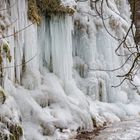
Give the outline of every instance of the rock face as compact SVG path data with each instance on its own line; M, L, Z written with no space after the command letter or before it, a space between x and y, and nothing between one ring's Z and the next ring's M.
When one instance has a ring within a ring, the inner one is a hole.
M57 2L57 0L53 0L57 5L61 2L58 9L49 9L49 12L53 10L53 14L48 13L42 9L44 14L39 25L34 21L37 15L34 10L43 5L28 5L29 0L0 0L0 8L2 8L0 19L0 25L4 25L5 28L1 28L0 36L0 45L4 39L7 41L12 59L8 60L6 56L4 57L1 69L2 69L1 73L3 74L2 83L4 90L10 95L1 106L4 117L12 118L13 125L10 127L15 127L17 123L23 127L23 139L30 140L44 140L48 139L57 140L65 140L70 138L75 132L83 130L92 130L96 127L100 127L105 124L123 119L128 115L138 115L140 111L139 105L140 103L139 88L135 89L131 88L127 81L124 85L117 88L112 88L112 86L120 83L122 79L117 78L118 73L122 73L128 69L112 72L117 68L121 66L125 61L125 58L122 59L116 55L114 51L118 46L121 40L128 31L130 24L130 9L127 0L110 0L102 2L97 0L97 2L89 0L85 1L63 0ZM128 55L123 46L121 46L118 53L124 56ZM133 40L131 34L127 39L127 41L132 48L133 46ZM45 0L41 2L51 2L51 0ZM32 19L29 21L29 14L31 14ZM137 77L137 82L140 83L139 77ZM30 0L31 3L38 0ZM4 110L8 106L8 112ZM2 101L4 97L2 93ZM17 130L21 130L18 126ZM129 68L129 63L127 65Z
M131 5L131 9L132 13L134 16L134 21L136 29L136 36L135 34L136 42L139 43L140 43L140 1L138 0L132 0L134 1L129 1Z

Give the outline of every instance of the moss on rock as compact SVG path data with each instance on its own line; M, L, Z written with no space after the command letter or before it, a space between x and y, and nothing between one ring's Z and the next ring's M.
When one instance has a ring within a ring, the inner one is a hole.
M28 16L29 20L31 20L34 24L34 22L38 24L40 23L41 19L41 15L39 14L39 10L37 5L36 0L28 0Z
M10 51L10 47L7 41L3 39L2 44L0 47L0 65L2 65L3 59L3 55L1 54L5 53L6 55L6 57L9 62L11 62L12 58Z
M0 87L0 103L3 104L4 104L4 103L6 99L6 95L3 89Z
M10 135L10 140L20 140L20 138L23 134L23 131L21 126L16 124L14 125L10 125L9 128L10 133L9 137Z
M1 128L0 135L0 140L20 140L20 139L23 135L23 130L21 126L19 125L21 124L16 124L11 121L10 122L5 119L4 120L4 116L3 119L0 120L0 130ZM1 127L2 124L4 127Z
M74 9L68 6L66 6L62 5L60 0L39 0L41 1L35 0L28 0L28 17L31 21L36 23L39 24L41 20L41 17L45 14L47 14L49 16L61 14L68 14L72 15L75 11Z

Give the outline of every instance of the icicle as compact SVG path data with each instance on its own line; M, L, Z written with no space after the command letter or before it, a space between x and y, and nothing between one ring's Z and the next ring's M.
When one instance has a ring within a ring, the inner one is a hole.
M52 17L51 21L50 22L51 39L52 45L52 56L53 68L53 72L61 78L64 82L68 81L72 79L72 33L72 20L70 16L62 16L58 17Z

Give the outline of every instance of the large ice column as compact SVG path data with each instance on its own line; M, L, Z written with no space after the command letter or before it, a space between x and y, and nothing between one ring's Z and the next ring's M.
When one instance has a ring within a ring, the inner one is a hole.
M50 27L51 45L52 60L53 66L53 72L63 81L65 93L68 95L71 101L72 102L77 105L84 109L86 108L87 110L88 106L86 98L84 94L80 91L75 82L72 76L73 59L72 56L72 32L73 26L72 21L72 17L71 17L67 15L60 15L62 16L52 17L52 19L50 21Z
M11 49L10 47L12 57L12 61L10 64L11 68L9 70L9 78L13 80L15 76L15 81L20 84L23 71L22 63L25 63L26 61L26 70L34 71L34 70L38 69L37 55L37 25L34 24L28 20L28 16L26 10L27 12L27 5L26 1L22 0L17 0L19 1L13 0L11 0L9 4L7 1L7 9L10 14L11 15L9 19L8 19L10 23L8 24L10 25L7 31L8 40L11 47ZM11 7L8 9L9 5ZM36 58L35 56L36 54Z
M73 103L80 106L80 107L87 108L87 101L85 96L79 89L76 85L76 83L73 78L73 67L72 48L72 34L73 28L72 17L68 15L60 15L58 16L52 16L51 18L47 17L46 18L41 25L38 30L39 35L40 33L40 38L39 42L40 46L42 49L40 59L43 66L44 67L40 66L40 70L45 74L48 70L46 72L46 69L48 69L52 72L56 74L62 82L62 86L64 87L65 92ZM44 23L45 21L46 25L45 27ZM42 35L46 34L45 35L45 36Z
M32 23L31 22L27 22L27 26L29 25L31 25L26 31L25 38L26 39L25 42L25 62L29 62L28 61L30 62L26 64L27 69L33 72L36 70L40 69L39 68L38 58L39 54L38 50L37 41L38 40L37 37L37 25L32 25L31 26Z
M10 20L11 24L11 28L9 28L8 35L12 34L10 35L13 35L8 38L11 44L12 48L11 50L13 58L12 56L12 58L14 63L11 63L12 67L15 63L15 72L16 82L20 83L21 82L21 78L22 68L21 66L17 66L22 64L23 53L23 49L25 45L25 33L23 29L25 28L26 24L25 18L26 20L27 18L27 14L25 13L26 9L26 5L25 1L21 0L17 1L13 0L10 1L11 9L10 7L9 11L11 15L11 19ZM14 69L11 68L11 72L13 73ZM9 76L12 78L12 75ZM12 27L12 31L11 29ZM15 36L14 34L15 32ZM14 39L14 43L13 41Z
M25 21L25 25L26 23L25 29L26 27L25 32L25 37L24 35L25 41L25 46L24 51L25 57L24 55L25 59L25 62L27 62L26 65L26 69L30 71L35 72L38 70L39 70L39 65L38 60L39 56L38 47L38 35L37 24L33 23L28 19L28 15L27 12L24 13L26 14ZM28 10L28 4L26 3L25 11L29 11Z
M105 93L107 97L107 101L114 101L117 95L117 92L120 91L120 87L119 87L116 89L111 86L117 86L120 82L116 75L118 75L118 73L114 71L114 72L109 71L117 68L121 65L120 60L120 58L115 54L115 50L119 44L118 41L113 38L108 34L104 28L100 28L102 29L98 30L97 37L97 56L98 64L96 64L98 68L96 68L104 71L100 72L101 74L98 79L102 79L101 81L99 80L102 84L102 85L106 86L106 90L102 91L104 95ZM108 76L108 78L104 77L103 74L104 73L106 73Z
M41 48L41 49L40 53L42 58L41 61L43 67L40 65L41 72L43 69L41 68L46 67L52 72L53 71L64 83L72 79L72 64L73 66L72 59L72 32L73 28L72 21L72 17L67 15L62 15L60 16L52 16L51 18L47 17L42 21L41 25L38 29L38 43Z
M40 26L38 26L38 45L39 49L40 53L39 51L40 55L39 53L40 63L39 62L40 66L40 69L41 73L47 72L46 71L47 68L51 73L52 71L52 63L51 44L52 44L51 42L50 27L50 18L48 17L43 17L42 21Z
M52 43L52 57L53 67L53 71L56 75L60 77L60 79L66 82L72 79L72 17L68 16L59 16L55 17L51 17L53 18L50 20L50 27Z
M27 26L31 26L25 31L25 41L24 56L23 58L25 65L24 64L25 69L23 69L22 84L25 88L30 89L34 89L38 88L41 82L41 79L39 69L39 57L40 53L38 47L38 42L37 29L37 25L33 24L32 23L28 21L27 24Z
M9 28L8 29L8 33L7 33L10 46L11 46L10 51L11 49L12 61L10 64L11 68L9 68L9 78L13 80L19 84L21 84L21 83L26 87L30 89L33 89L35 86L34 82L37 82L38 84L39 77L40 75L38 69L39 71L38 54L39 56L37 41L38 41L37 34L37 25L28 20L28 16L27 12L28 8L28 3L24 0L11 0L9 4L8 3L6 4L12 6L8 9L11 16L10 17L10 21L11 23ZM28 80L31 79L32 79L32 81Z

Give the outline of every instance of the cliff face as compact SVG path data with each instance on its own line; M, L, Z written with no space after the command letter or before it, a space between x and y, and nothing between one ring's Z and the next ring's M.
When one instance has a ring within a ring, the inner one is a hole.
M102 9L100 0L96 3L91 1L77 2L77 3L73 0L65 0L61 1L62 6L69 9L71 9L76 12L72 14L66 12L51 14L46 13L42 16L41 23L38 25L29 20L28 1L24 0L2 0L0 3L2 9L0 19L1 31L1 35L0 39L1 45L8 43L10 56L13 56L10 62L6 55L2 55L3 60L1 64L2 68L2 85L12 99L15 105L13 115L17 119L17 123L21 124L24 130L22 139L32 140L59 139L68 139L74 135L78 130L92 130L94 126L98 127L104 125L105 122L109 123L110 122L119 121L129 115L138 115L140 111L138 102L140 98L136 90L130 88L127 83L117 88L112 88L112 85L116 85L120 83L120 79L115 76L118 75L118 71L112 72L115 69L122 65L125 59L122 59L115 54L115 50L118 46L120 42L117 38L123 38L127 31L130 25L130 18L129 6L126 0L108 0L107 4L104 0ZM128 54L122 48L119 50L121 54ZM103 15L101 17L96 13L103 11ZM128 43L133 42L131 36L128 39ZM137 104L131 103L131 101L137 101ZM2 113L3 117L5 117L6 113ZM10 113L8 117L13 116ZM135 107L135 111L131 110ZM8 101L9 104L13 104Z
M136 42L139 43L140 41L140 9L139 11L140 7L140 1L136 0L132 1L129 1L131 6L132 15L134 16L134 21L136 29L136 36L135 34Z

